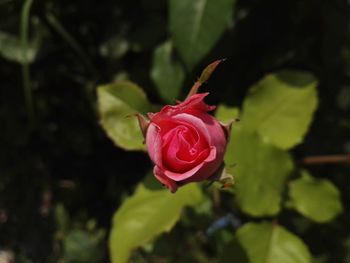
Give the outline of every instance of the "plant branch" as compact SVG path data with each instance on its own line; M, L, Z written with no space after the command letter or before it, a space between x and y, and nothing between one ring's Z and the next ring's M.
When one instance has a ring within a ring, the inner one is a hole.
M95 68L80 44L78 42L64 27L58 19L51 13L47 13L46 16L47 19L50 24L56 31L67 43L76 53L81 59L89 70L90 70L92 74L96 75L97 70Z
M314 156L310 156L306 157L301 160L302 163L308 165L328 164L329 164L350 163L350 154L346 155L346 154L343 155L339 154L337 155L326 155Z
M28 42L29 18L30 10L33 0L26 0L23 4L21 14L20 33L21 47L23 59L22 62L22 77L25 99L28 115L31 126L34 126L35 120L34 106L33 104L32 91L30 77L29 65L27 56L28 52Z

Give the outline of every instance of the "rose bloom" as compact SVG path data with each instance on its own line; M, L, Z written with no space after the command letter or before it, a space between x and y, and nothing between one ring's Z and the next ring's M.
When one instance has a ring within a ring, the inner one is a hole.
M228 138L228 127L218 122L208 111L215 109L215 106L206 105L203 100L209 93L193 94L182 102L176 105L167 105L162 108L160 112L154 113L148 113L149 120L138 116L145 139L149 155L154 163L154 175L160 182L170 189L171 192L175 192L179 186L192 182L202 181L210 177L221 167Z

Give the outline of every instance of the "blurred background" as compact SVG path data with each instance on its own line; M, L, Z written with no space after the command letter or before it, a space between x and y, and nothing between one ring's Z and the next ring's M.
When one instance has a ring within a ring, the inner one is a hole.
M141 86L153 104L163 104L172 100L170 96L183 98L204 67L216 59L227 58L216 70L206 87L211 93L208 103L240 107L250 87L266 74L282 69L306 70L319 80L318 90L319 104L311 127L302 144L291 150L297 164L310 155L350 155L350 2L344 0L322 1L309 0L305 1L250 0L246 1L209 1L216 13L203 14L209 18L200 41L212 40L196 58L181 54L181 39L172 23L196 16L199 7L186 8L180 13L175 10L176 4L160 0L106 1L80 0L71 1L39 0L0 0L0 242L0 262L7 262L4 257L14 257L16 262L110 262L107 242L113 214L125 199L152 168L148 155L139 151L127 151L115 146L101 127L97 107L96 90L99 85L122 79L129 79ZM329 180L338 187L342 195L343 213L330 223L319 225L301 219L291 220L297 215L287 212L281 215L287 226L303 238L317 262L350 262L349 194L350 182L350 166L346 158L344 162L333 164L321 163L307 167L313 174ZM175 48L169 44L171 51L168 60L175 61L180 69L180 77L168 80L178 83L181 89L174 93L160 90L162 83L153 72L163 65L157 59L160 46L173 38L175 42ZM196 251L200 254L190 259L175 261L147 257L140 252L142 260L133 262L214 262L221 249L204 242ZM163 244L170 244L168 249L191 232L193 224L185 221L176 227L176 234L164 237ZM241 221L249 220L249 215L239 215ZM216 25L215 15L225 17ZM214 219L209 216L206 223L207 228ZM212 261L202 258L201 253L210 257ZM224 8L228 4L232 9Z

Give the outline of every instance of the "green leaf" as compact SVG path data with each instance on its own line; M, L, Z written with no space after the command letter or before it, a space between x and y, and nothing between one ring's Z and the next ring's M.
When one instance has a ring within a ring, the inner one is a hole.
M102 229L93 232L89 232L79 229L75 229L70 232L64 241L64 262L73 263L83 263L87 262L96 263L101 262L104 254L103 243L105 236L105 231Z
M70 219L69 215L64 206L62 203L58 203L55 208L54 214L56 223L57 231L58 231L64 235L65 234L68 232L70 225Z
M317 81L313 76L307 73L299 71L284 71L277 73L268 75L255 85L245 100L243 106L243 113L242 120L245 126L250 130L255 130L266 140L283 149L289 149L297 144L302 142L303 138L309 127L313 117L313 114L317 106L317 93L316 89Z
M24 56L21 44L20 38L9 34L5 32L0 32L0 56L11 61L22 63L24 62ZM28 63L32 63L35 59L41 45L41 36L38 35L38 36L28 43L28 45L25 56L26 56L26 61L28 61Z
M100 55L109 59L119 59L125 55L128 51L130 47L130 44L127 39L120 35L115 35L110 38L102 43L99 47L99 51Z
M143 113L150 111L152 111L153 107L148 101L143 91L134 83L127 81L120 82L99 86L97 91L98 99L98 107L100 115L100 120L103 127L109 136L117 146L121 147L128 150L145 150L142 133L139 127L137 119L134 114L138 112Z
M233 10L233 6L234 0L170 0L169 4L170 12L170 29L175 45L186 64L190 69L200 61L213 47L219 39L222 34L228 26Z
M220 256L219 259L219 263L226 263L230 262L239 263L251 263L249 260L247 255L244 249L237 238L237 236L234 237L234 238L223 247L223 251Z
M220 262L251 263L307 263L311 262L311 256L307 247L300 238L296 236L283 227L269 223L247 223L236 232L236 237L226 249L224 253L224 257L231 260Z
M145 245L151 241L157 236L163 232L170 231L178 220L182 209L186 206L197 204L202 198L202 194L197 184L190 184L179 189L174 195L167 190L152 191L147 189L142 185L139 185L134 195L126 200L115 214L113 218L113 225L109 241L111 258L113 263L122 263L127 262L132 250L138 247Z
M235 107L229 107L223 104L220 104L216 109L215 113L215 117L220 121L224 123L227 123L233 120L234 119L238 118L239 114L239 109Z
M164 100L168 102L172 102L178 99L179 95L185 76L184 72L180 64L172 59L172 44L169 40L163 44L157 47L153 55L153 63L151 72L151 76L158 89L159 93Z
M292 170L293 164L290 155L286 152L262 140L257 134L245 131L241 126L238 125L233 127L230 140L225 157L226 168L230 174L235 175L236 181L235 189L236 195L236 200L243 211L253 216L260 216L273 215L277 214L280 210L281 195L285 185L286 178Z
M290 183L289 195L294 208L303 215L317 222L321 223L328 222L335 218L343 210L339 191L335 185L328 180L324 179L319 179L313 178L308 172L304 171L302 177Z

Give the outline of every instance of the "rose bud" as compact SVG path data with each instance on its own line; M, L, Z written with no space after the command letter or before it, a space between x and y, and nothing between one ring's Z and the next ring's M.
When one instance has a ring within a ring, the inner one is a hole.
M222 167L224 154L228 139L229 129L230 126L225 126L219 123L208 111L215 109L215 106L209 106L202 100L210 93L202 93L189 96L186 100L176 105L167 105L162 108L160 112L148 114L149 120L138 113L139 122L144 135L146 144L150 158L154 163L154 175L162 184L169 188L171 192L175 192L179 186L192 182L199 182L207 179Z

